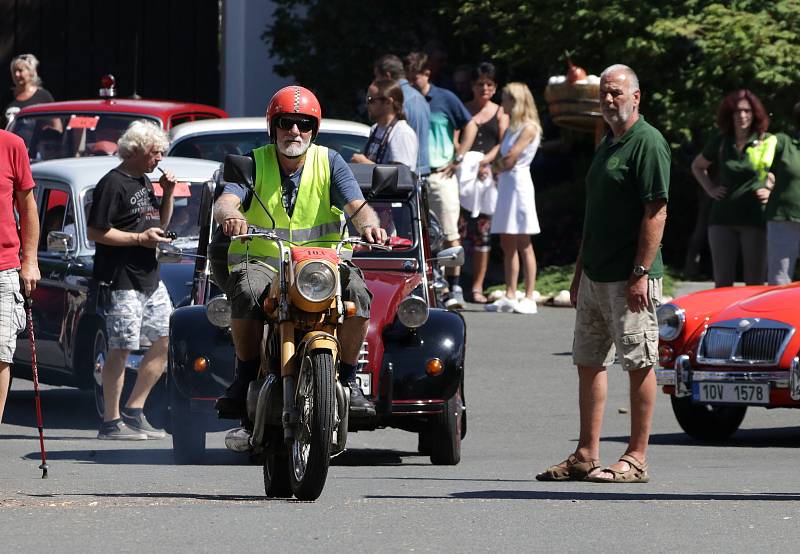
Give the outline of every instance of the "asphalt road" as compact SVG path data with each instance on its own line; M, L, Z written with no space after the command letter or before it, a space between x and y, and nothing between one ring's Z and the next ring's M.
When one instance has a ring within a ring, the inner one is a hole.
M650 453L650 484L539 483L533 475L572 452L577 437L576 376L570 357L574 311L562 308L543 308L538 316L484 313L475 309L465 314L468 324L466 399L469 413L469 432L463 444L462 462L456 467L436 467L416 452L416 436L398 430L351 434L348 452L335 460L324 493L316 503L264 499L261 469L224 449L222 432L210 436L207 465L173 466L170 440L124 444L96 441L97 424L90 397L71 389L47 388L43 394L50 479L40 479L32 386L15 380L0 433L0 522L2 551L197 551L261 551L278 547L319 551L526 551L557 552L791 551L800 536L800 431L797 411L752 409L739 432L725 445L696 444L682 433L672 414L667 396L659 395ZM624 451L629 426L626 377L617 366L610 373L611 386L602 443L602 461L609 464Z

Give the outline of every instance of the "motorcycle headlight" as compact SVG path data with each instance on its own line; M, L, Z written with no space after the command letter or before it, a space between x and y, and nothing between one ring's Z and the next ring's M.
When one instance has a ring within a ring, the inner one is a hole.
M684 310L673 304L665 304L658 308L657 313L657 317L659 329L659 336L662 341L671 341L677 338L683 329L685 322L685 314Z
M427 321L429 314L429 309L427 304L424 299L418 296L413 295L407 297L400 302L397 312L397 316L401 323L407 327L412 328L417 328L421 326Z
M295 284L298 291L305 299L311 302L321 302L333 297L336 291L336 276L330 266L321 262L311 262L302 266L295 278Z
M210 323L215 326L222 328L226 328L230 326L231 320L231 307L227 298L223 295L212 298L206 305L206 315Z

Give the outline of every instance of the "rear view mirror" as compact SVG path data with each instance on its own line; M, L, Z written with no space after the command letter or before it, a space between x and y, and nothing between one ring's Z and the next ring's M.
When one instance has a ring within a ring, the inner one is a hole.
M47 236L47 251L68 254L75 251L74 237L68 233L60 231L50 231Z
M372 175L371 192L372 197L380 197L383 195L392 193L397 190L398 178L399 172L397 167L379 165L374 168Z
M454 267L463 266L465 259L465 255L463 246L454 246L440 251L437 255L436 262L440 267Z
M223 180L229 182L240 184L251 190L254 190L255 163L252 157L229 154L225 157L223 173Z

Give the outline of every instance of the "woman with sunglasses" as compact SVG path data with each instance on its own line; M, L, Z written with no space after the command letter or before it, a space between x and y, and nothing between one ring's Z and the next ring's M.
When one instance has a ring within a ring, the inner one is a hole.
M418 152L418 140L415 132L406 121L406 117L403 111L403 92L397 81L382 79L373 82L368 88L366 100L368 113L371 121L375 122L372 128L363 153L355 153L350 162L357 163L403 164L408 167L412 172L416 171Z
M4 124L8 122L9 117L14 115L21 109L30 105L53 102L54 98L47 90L41 87L41 80L37 72L39 61L33 54L22 54L13 58L10 66L11 78L14 85L13 89L13 98L6 106L4 111L5 119Z

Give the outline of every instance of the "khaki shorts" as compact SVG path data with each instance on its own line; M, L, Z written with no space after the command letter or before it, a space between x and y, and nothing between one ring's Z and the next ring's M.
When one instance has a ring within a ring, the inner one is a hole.
M660 278L648 280L648 294L651 305L643 312L631 312L627 306L627 281L603 283L593 281L583 274L579 285L577 309L573 347L573 361L575 365L589 367L606 367L614 363L616 353L624 371L636 370L656 365L658 358L658 328L656 310L661 303L662 293L662 282Z
M442 226L445 240L452 241L459 239L458 221L461 208L460 203L458 182L455 176L446 177L444 172L436 172L430 174L428 178L428 200L430 209L435 213Z
M19 270L13 268L6 270L0 271L0 362L12 363L17 341L17 335L26 327L26 316L23 296L20 291Z

